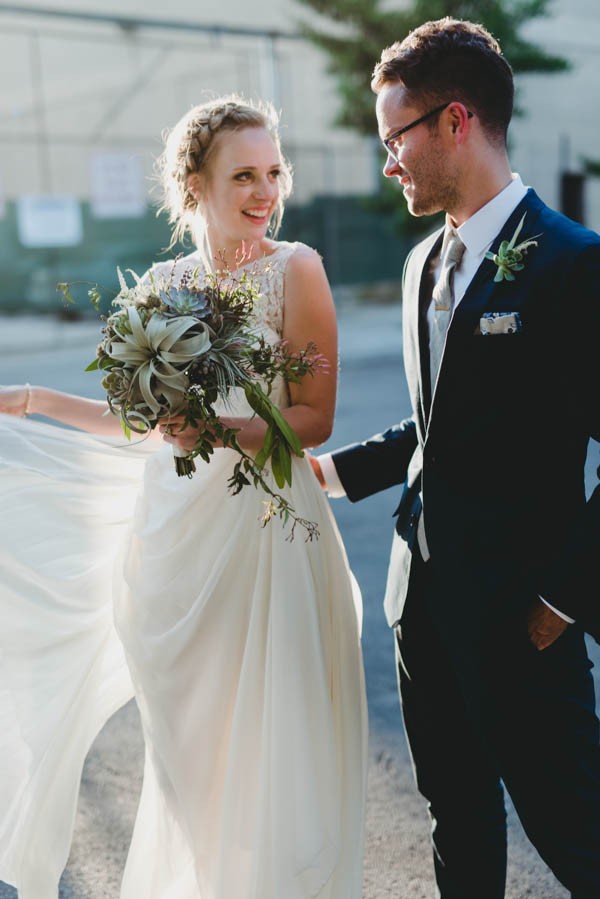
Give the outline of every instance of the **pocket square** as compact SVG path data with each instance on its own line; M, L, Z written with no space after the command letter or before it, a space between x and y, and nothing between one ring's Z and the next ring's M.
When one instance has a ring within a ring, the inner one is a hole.
M522 322L519 312L487 312L479 319L479 333L483 336L517 334L522 328Z

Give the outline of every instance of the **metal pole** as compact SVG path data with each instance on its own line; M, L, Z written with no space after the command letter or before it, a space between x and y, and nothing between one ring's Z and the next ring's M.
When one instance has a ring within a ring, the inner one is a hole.
M40 185L42 192L50 193L52 189L52 171L49 152L49 141L47 125L46 107L44 94L40 40L39 32L31 34L30 43L30 68L34 101L34 108L37 121L36 131L38 150Z
M116 119L118 115L122 115L128 104L135 96L154 76L167 60L168 53L161 49L142 70L135 79L120 95L116 97L93 128L90 138L90 143L96 143L104 136L105 132Z
M566 133L562 132L559 136L559 165L561 172L570 170L571 150L571 143L570 136Z
M273 34L268 34L265 40L265 49L264 53L261 57L261 92L262 96L271 101L278 110L282 99L281 98L279 66L276 39Z
M140 28L175 30L228 35L231 36L260 37L268 36L299 41L303 39L299 33L238 26L229 26L218 24L205 24L189 21L122 16L115 14L93 13L81 11L72 11L11 3L0 2L0 12L6 12L21 16L33 16L114 25L129 30Z
M336 188L336 152L334 148L322 148L323 172L325 185L323 210L324 214L325 258L327 264L327 274L334 285L339 282L341 273L339 242L339 227Z

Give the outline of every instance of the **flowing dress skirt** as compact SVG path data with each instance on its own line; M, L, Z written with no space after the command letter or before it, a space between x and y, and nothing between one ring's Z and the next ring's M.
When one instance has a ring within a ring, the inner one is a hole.
M360 601L331 512L306 459L294 460L293 487L284 491L298 513L319 522L320 540L308 544L298 529L292 543L279 520L260 528L263 494L249 487L233 498L225 487L235 456L223 449L191 479L175 477L169 446L150 455L143 447L123 450L95 438L49 426L0 418L0 494L2 505L1 667L0 718L2 828L0 832L0 878L17 885L21 899L56 899L58 880L68 854L82 763L91 742L107 717L131 696L131 685L112 621L113 611L140 710L146 745L144 785L121 892L122 899L357 899L361 896L366 762L366 709L360 643Z

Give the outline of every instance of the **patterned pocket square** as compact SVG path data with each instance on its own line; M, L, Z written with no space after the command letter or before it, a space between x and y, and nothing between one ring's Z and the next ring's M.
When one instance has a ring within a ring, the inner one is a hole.
M480 319L478 332L483 336L508 335L518 333L522 328L522 322L519 312L487 312Z

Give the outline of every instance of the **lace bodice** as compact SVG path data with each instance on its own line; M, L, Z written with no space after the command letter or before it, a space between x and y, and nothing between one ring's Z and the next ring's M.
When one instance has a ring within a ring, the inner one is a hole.
M241 267L238 271L247 271L260 289L260 297L255 309L254 319L258 333L262 333L269 342L276 342L282 338L283 329L285 273L288 261L298 247L299 243L282 241L278 243L276 250L270 256L264 256ZM173 271L173 282L177 286L185 270L198 267L202 271L204 267L200 253L196 251L175 261L161 262L154 265L151 272L157 277L169 277Z
M281 340L283 333L284 307L285 275L288 261L299 246L297 242L281 241L271 255L262 257L243 266L237 271L247 271L261 292L253 313L254 329L258 335L262 335L269 343L275 344ZM177 260L158 263L153 266L152 273L157 277L172 278L175 285L179 285L183 272L191 268L198 268L202 271L204 267L200 253L197 251ZM232 391L227 408L217 405L217 411L220 407L224 413L242 416L251 415L252 411L246 401L243 391ZM281 409L289 405L289 395L286 383L282 380L273 384L271 398Z

